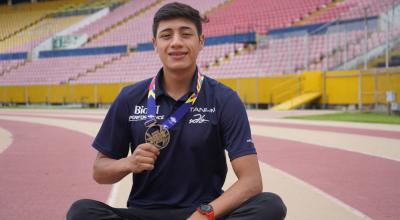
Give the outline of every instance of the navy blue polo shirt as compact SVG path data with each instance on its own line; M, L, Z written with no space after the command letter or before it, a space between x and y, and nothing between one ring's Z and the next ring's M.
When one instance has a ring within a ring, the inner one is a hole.
M205 76L200 93L195 103L181 120L170 129L170 141L167 147L162 149L155 163L155 167L152 171L148 171L134 175L134 182L127 205L146 208L177 207L196 207L202 203L209 203L223 193L222 188L226 178L227 168L225 153L226 149L231 160L242 156L256 153L251 137L250 127L244 106L235 92L217 81ZM148 89L151 79L147 79L136 84L123 88L118 96L111 106L105 118L100 130L93 143L93 147L110 158L119 159L126 157L129 150L134 151L136 146L145 142L145 128L144 124L147 112L147 101ZM177 101L168 96L163 90L161 82L163 75L162 68L157 75L156 90L157 117L160 122L167 119L179 106L183 104L190 94L196 90L197 73L194 75L190 92Z

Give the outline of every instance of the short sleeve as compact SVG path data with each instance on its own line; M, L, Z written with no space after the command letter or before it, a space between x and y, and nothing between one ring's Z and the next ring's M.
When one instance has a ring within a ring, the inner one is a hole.
M112 104L108 112L96 137L92 145L96 149L100 152L109 157L115 159L119 159L127 156L129 149L129 143L131 142L129 124L128 120L129 116L129 110L128 105L124 99L124 91L123 89L116 99Z
M233 160L239 157L244 156L250 154L256 154L256 150L252 141L250 127L246 111L244 106L237 94L234 93L228 97L224 104L222 113L221 114L221 120L223 139L223 143L225 147L228 152L230 160Z

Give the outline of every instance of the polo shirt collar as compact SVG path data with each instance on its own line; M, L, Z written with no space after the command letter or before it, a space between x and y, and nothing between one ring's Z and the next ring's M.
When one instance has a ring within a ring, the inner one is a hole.
M167 95L167 94L163 88L162 83L162 82L164 75L163 68L161 68L157 74L156 79L156 83L155 87L156 89L155 93L156 99L161 95ZM189 92L181 98L184 102L187 99L189 94L193 94L192 93L197 91L196 85L198 77L197 73L198 69L197 65L196 67Z

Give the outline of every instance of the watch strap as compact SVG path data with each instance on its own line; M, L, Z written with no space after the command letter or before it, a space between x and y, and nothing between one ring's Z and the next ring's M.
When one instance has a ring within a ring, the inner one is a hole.
M211 205L206 205L209 206L210 206L210 210L208 211L202 210L199 206L197 209L198 212L203 215L207 217L208 219L209 220L215 220L215 214L213 209Z

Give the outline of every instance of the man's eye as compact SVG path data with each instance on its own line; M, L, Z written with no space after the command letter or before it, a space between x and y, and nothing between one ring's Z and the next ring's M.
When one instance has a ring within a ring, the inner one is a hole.
M192 36L192 34L190 33L183 33L183 36L186 37Z
M160 38L166 39L170 37L172 35L167 35L169 34L165 35L161 35Z

